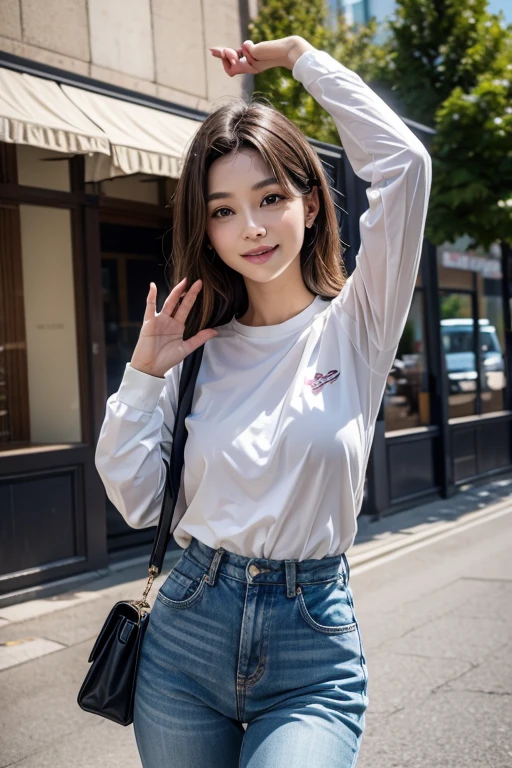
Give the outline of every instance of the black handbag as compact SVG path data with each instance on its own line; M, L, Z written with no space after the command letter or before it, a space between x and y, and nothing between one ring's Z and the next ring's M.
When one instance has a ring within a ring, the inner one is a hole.
M93 646L88 660L91 664L77 697L78 705L85 711L102 716L126 727L133 722L133 706L139 656L142 643L150 618L150 608L147 597L156 576L160 573L171 534L172 521L179 490L184 457L185 442L188 434L184 422L191 409L193 395L204 347L203 344L184 359L180 380L178 404L173 433L170 464L164 459L166 474L162 506L149 564L149 577L141 599L119 601L112 608Z

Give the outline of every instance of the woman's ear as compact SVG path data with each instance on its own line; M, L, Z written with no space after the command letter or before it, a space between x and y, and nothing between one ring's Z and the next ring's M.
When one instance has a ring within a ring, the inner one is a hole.
M308 228L312 226L318 214L320 206L320 202L318 194L318 186L313 186L312 190L304 197L305 217L305 226Z

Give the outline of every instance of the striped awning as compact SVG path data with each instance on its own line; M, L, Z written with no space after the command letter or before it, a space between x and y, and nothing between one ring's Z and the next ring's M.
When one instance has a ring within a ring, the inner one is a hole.
M185 151L202 121L173 114L169 112L73 86L57 83L52 80L10 70L0 67L0 141L18 144L25 144L63 153L85 155L85 181L96 181L139 173L179 179Z
M86 154L90 152L110 156L110 143L107 135L78 108L63 92L59 85L51 80L0 68L0 141L10 143L30 145L50 150L72 154Z
M175 178L180 177L183 155L189 143L200 126L200 121L178 116L164 111L81 89L73 86L62 85L62 91L78 109L100 128L109 139L111 150L110 158L99 155L86 157L86 180L95 181L123 175L139 173Z

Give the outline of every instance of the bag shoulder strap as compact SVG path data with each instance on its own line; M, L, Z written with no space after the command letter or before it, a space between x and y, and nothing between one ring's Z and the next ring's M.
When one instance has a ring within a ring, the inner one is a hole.
M178 402L173 432L170 463L166 459L162 459L165 466L166 474L163 499L161 510L149 563L149 568L153 568L160 573L165 555L171 535L172 520L180 487L181 477L184 461L184 451L188 434L185 424L186 417L190 414L196 381L199 370L204 349L203 344L184 359L180 378Z

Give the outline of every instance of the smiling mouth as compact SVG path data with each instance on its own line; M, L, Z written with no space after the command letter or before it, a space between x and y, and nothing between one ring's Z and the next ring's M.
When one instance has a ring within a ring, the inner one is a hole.
M263 251L256 253L242 254L243 259L244 258L262 258L271 254L277 249L278 245L275 246L264 251Z

